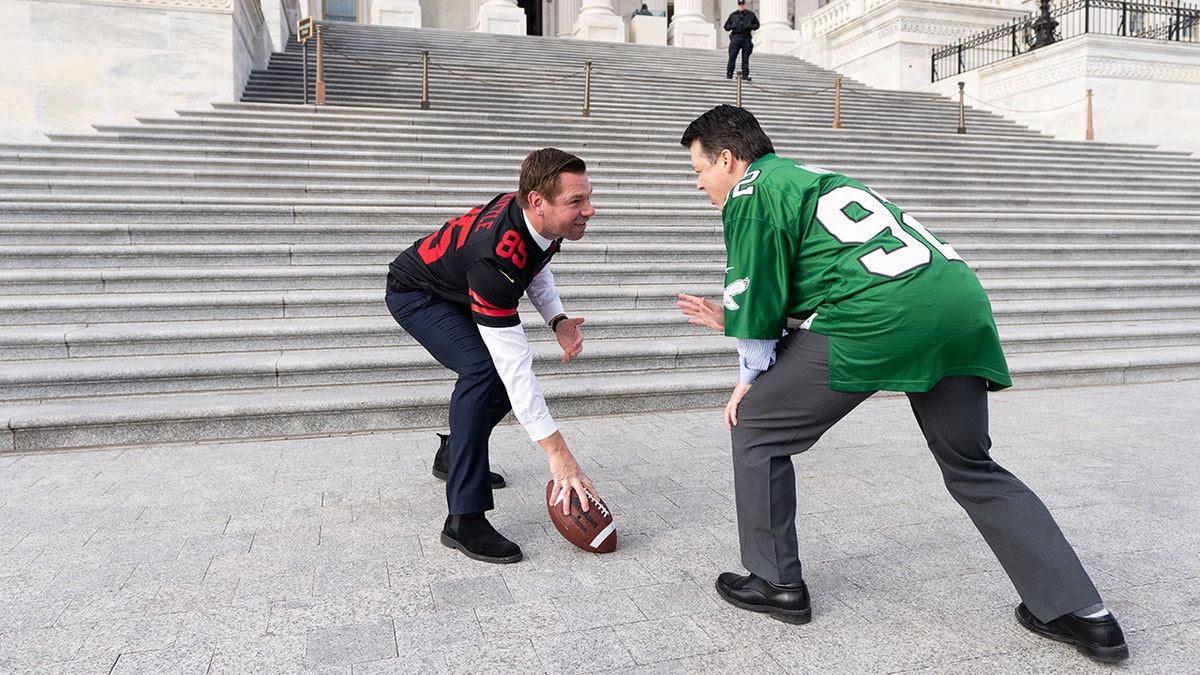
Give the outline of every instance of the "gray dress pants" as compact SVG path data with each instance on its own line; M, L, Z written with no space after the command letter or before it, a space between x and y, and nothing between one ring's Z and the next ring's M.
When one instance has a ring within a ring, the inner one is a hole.
M991 459L985 379L965 376L943 378L928 392L907 394L913 413L941 470L947 490L965 510L998 559L1026 606L1040 620L1047 621L1102 601L1074 551L1042 502L1027 486ZM777 363L761 375L740 404L732 438L735 492L742 563L751 573L773 583L793 583L802 580L796 529L796 488L792 456L813 447L822 434L875 392L834 392L828 385L828 337L806 330L791 331L777 345Z

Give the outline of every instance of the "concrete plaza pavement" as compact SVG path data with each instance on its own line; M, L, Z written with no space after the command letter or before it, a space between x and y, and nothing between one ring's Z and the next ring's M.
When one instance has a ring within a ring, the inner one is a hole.
M993 456L1032 487L1050 507L1126 631L1132 658L1118 667L1089 662L1071 647L1029 634L1012 618L1017 596L985 544L945 489L902 396L877 396L862 406L796 462L801 502L798 526L814 610L813 623L797 627L728 606L712 590L718 572L741 569L738 561L728 437L718 409L559 420L562 431L615 514L620 546L612 555L594 555L570 547L550 526L542 499L548 474L544 456L514 424L497 429L492 466L508 478L491 518L499 530L522 545L526 558L513 566L475 562L440 544L438 535L445 512L442 484L429 475L436 438L431 430L0 455L0 673L329 673L602 672L607 673L1200 672L1200 480L1195 441L1200 423L1200 381L1000 392L991 396Z

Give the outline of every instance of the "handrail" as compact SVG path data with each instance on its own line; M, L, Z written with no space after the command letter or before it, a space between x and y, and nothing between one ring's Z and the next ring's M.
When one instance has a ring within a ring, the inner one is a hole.
M578 70L567 71L559 76L545 72L540 80L484 79L457 71L433 61L429 51L421 51L419 59L410 62L367 60L350 55L322 32L322 26L317 25L319 61L328 61L334 56L361 67L382 71L400 71L420 65L421 71L421 109L430 109L431 70L448 76L502 89L521 89L556 85L583 76L582 117L591 117L596 90L596 79L607 81L671 83L692 85L726 83L725 78L706 80L699 78L650 78L629 74L624 70L599 68L589 60L584 63L582 73ZM839 76L832 85L818 88L767 88L758 83L737 79L732 102L741 107L744 89L754 90L759 96L774 97L792 100L798 104L813 105L804 99L832 98L832 129L842 129L845 101L853 98L886 100L892 104L929 101L930 95L898 96L894 93L882 93L848 84ZM966 95L960 82L956 133L967 133L964 103L964 97L994 108L1005 109ZM325 104L325 63L318 66L318 105ZM1091 139L1091 90L1087 97L1088 138ZM1068 107L1085 101L1081 99L1059 107ZM1093 3L1115 0L1088 0Z
M1073 0L1047 13L1057 24L1051 42L1091 34L1183 42L1200 43L1200 7L1178 3L1119 0ZM1042 18L1030 14L989 30L969 36L955 43L936 48L931 55L931 81L935 82L1027 52L1039 46L1035 40L1036 23Z

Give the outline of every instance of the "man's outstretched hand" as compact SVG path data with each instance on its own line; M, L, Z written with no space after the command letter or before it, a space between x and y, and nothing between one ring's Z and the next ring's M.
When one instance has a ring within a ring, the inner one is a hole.
M689 323L706 326L722 333L724 329L724 319L723 308L715 303L706 299L685 294L679 294L677 303L683 314L690 317Z
M559 323L555 332L556 338L564 353L562 361L564 363L580 354L582 350L583 334L579 326L584 322L584 318L566 318Z

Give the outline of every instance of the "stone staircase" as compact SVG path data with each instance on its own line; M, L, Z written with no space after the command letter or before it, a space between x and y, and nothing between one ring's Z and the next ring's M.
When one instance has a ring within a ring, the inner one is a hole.
M300 49L294 44L252 79L243 102L52 138L50 143L0 146L0 411L9 433L0 449L21 451L144 442L331 433L443 425L451 379L389 317L382 301L386 262L412 241L494 194L514 189L518 165L528 150L553 144L587 159L597 212L584 240L566 245L554 268L569 314L587 317L584 355L566 365L532 309L524 314L541 381L557 416L680 408L721 403L735 378L732 341L687 324L673 305L677 292L719 296L724 266L719 214L698 191L678 137L692 116L735 95L719 52L339 24L329 27L328 106L302 106ZM991 296L1017 386L1038 387L1199 377L1200 369L1200 161L1140 146L1057 141L980 111L967 111L967 135L957 135L957 104L928 95L872 90L846 83L841 129L831 129L833 74L786 57L755 55L754 81L743 89L743 103L759 116L782 154L861 178L945 238L976 268ZM428 110L419 109L421 51L443 67ZM592 61L590 117L582 117L582 61Z

